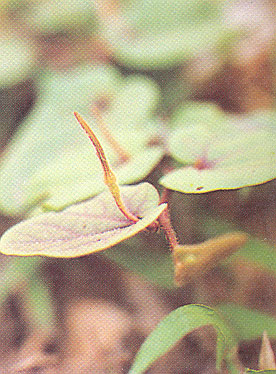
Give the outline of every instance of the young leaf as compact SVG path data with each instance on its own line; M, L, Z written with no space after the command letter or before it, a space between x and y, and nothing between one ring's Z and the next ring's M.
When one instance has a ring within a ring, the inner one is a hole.
M276 165L275 161L276 153L276 132L272 125L267 123L257 126L253 123L245 128L242 117L238 124L232 119L215 110L210 111L210 105L195 105L195 113L191 116L191 105L183 108L179 112L174 121L178 126L173 132L169 140L170 153L177 161L182 162L185 166L162 177L160 183L167 188L186 193L205 193L213 190L226 189L235 189L247 186L261 184L276 178ZM207 113L204 119L204 109Z
M126 186L121 188L122 198L126 206L135 216L140 218L136 223L126 218L119 210L116 205L110 192L106 191L93 199L70 207L61 212L52 212L43 214L22 222L14 226L5 233L0 240L0 252L11 255L27 256L40 255L54 257L77 257L106 249L132 236L145 229L158 218L161 213L168 206L165 204L159 205L159 195L155 188L146 182L135 186Z
M130 370L129 374L141 374L160 357L170 350L177 342L187 334L197 328L207 325L213 326L217 333L217 368L219 369L224 358L230 353L236 342L231 330L218 313L214 310L203 305L195 305L191 304L179 308L170 313L166 318L159 323L159 324L142 345Z

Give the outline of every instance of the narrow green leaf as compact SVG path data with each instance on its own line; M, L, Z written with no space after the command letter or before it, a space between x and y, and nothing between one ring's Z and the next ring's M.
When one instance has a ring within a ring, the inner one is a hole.
M222 360L229 353L236 343L235 339L230 329L218 313L214 310L208 307L201 305L187 305L177 309L172 312L163 320L159 324L142 345L130 370L130 374L139 374L144 373L147 368L157 359L167 352L182 338L187 334L195 329L206 325L210 325L214 327L217 333L217 367L220 368Z

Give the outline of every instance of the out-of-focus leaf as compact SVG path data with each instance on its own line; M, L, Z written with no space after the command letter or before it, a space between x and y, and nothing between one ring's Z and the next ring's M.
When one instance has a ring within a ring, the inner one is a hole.
M87 160L90 159L90 164L82 161L83 151L78 153L75 158L70 156L70 163L64 163L63 158L56 161L56 168L51 164L40 170L38 175L35 176L35 180L40 184L43 183L44 187L47 186L48 198L42 203L42 207L47 210L59 210L73 203L85 200L92 196L96 195L103 191L105 187L103 180L102 170L100 169L98 159L94 159L90 148L89 150L91 154ZM152 169L156 166L163 156L163 150L157 146L150 148L145 148L143 152L132 157L130 160L116 168L114 168L119 184L129 184L137 182L147 176ZM65 159L68 159L68 155L65 155ZM53 170L57 172L54 175ZM76 174L78 177L76 181Z
M258 338L262 336L264 330L269 331L270 337L275 338L276 336L276 320L272 317L258 311L254 310L235 304L226 304L215 307L224 317L229 323L232 327L239 341L244 340L252 340Z
M210 48L215 45L222 36L227 33L225 25L222 21L221 12L221 5L219 1L206 1L176 0L169 2L162 0L155 0L150 2L146 0L144 1L135 1L119 10L113 19L113 23L104 13L101 20L104 26L103 34L108 40L111 46L116 59L122 64L148 70L168 68L179 64L185 59L190 59L201 49Z
M106 249L134 235L143 230L156 220L164 209L166 208L166 204L158 205L159 201L159 195L155 188L146 182L135 186L122 187L121 191L123 200L128 210L137 217L141 218L135 223L126 218L119 210L114 201L112 196L108 190L91 200L70 207L61 212L52 212L43 214L22 222L14 226L3 235L0 241L0 251L5 254L27 256L39 255L55 257L76 257Z
M49 0L44 1L37 1L28 7L24 13L24 20L36 33L44 35L55 34L62 32L69 32L73 30L91 30L95 29L96 25L94 6L93 2L86 0L69 0L71 1L64 0L57 2Z
M14 138L0 165L1 178L0 183L0 207L6 214L15 215L22 214L43 200L47 208L60 209L67 205L92 196L102 191L103 187L101 169L90 141L79 127L72 113L75 109L85 116L99 139L113 168L118 170L119 182L124 183L133 183L146 176L161 159L163 152L160 147L151 148L149 144L152 137L158 136L158 126L152 118L153 112L158 102L159 94L157 87L148 79L140 77L122 78L115 70L101 67L84 66L73 71L59 74L45 74L42 80L38 103ZM103 115L110 131L118 143L122 145L130 155L129 162L121 165L118 156L107 141L102 130L98 128L91 114L92 105L98 105L99 101L108 103Z
M36 61L33 49L29 43L17 37L6 37L2 36L0 39L0 89L4 89L10 87L27 79L31 77L34 71ZM2 108L3 111L5 108Z
M177 309L172 312L163 320L159 324L142 345L130 370L130 374L142 374L156 360L167 352L182 338L187 334L197 328L207 325L213 326L217 333L217 368L220 368L223 359L229 354L236 343L234 335L226 323L216 311L208 307L201 305L195 305L191 304Z
M173 264L170 252L168 251L160 251L156 252L152 249L145 246L145 239L140 241L139 235L138 237L132 238L131 241L121 243L115 248L106 250L103 254L113 261L127 269L128 269L142 276L152 283L162 287L168 288L170 289L175 287L173 280Z
M203 104L196 104L194 114L190 105L186 108L181 109L176 118L177 127L173 132L169 140L169 150L171 154L177 161L182 162L185 166L162 177L160 183L170 189L186 193L205 193L213 190L226 189L235 189L247 186L261 184L276 178L276 132L274 127L270 124L266 126L253 124L245 127L243 121L239 124L236 119L228 117L209 105ZM203 116L206 110L206 117Z
M244 246L227 260L227 263L230 263L234 261L244 260L247 262L251 262L252 264L261 268L264 270L272 272L276 275L276 254L275 247L267 243L263 240L252 237L251 236ZM211 237L219 233L223 233L231 231L236 229L236 227L226 222L222 222L215 219L207 218L205 216L203 227L206 234Z

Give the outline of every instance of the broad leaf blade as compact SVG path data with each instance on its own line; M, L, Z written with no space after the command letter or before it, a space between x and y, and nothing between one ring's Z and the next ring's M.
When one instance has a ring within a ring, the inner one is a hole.
M255 162L248 163L243 165L235 165L224 167L216 167L204 170L199 170L192 167L188 167L179 169L166 175L159 180L160 184L169 189L185 193L204 193L216 190L227 190L236 189L248 186L252 186L265 183L276 178L276 163L271 163L270 157L266 159L261 159Z
M130 374L139 374L144 373L147 368L157 359L170 350L180 339L193 330L202 326L209 325L213 326L217 332L218 345L217 346L217 366L220 367L222 359L231 349L236 344L235 339L231 331L220 316L211 308L201 305L193 305L191 304L177 309L172 312L162 321L159 324L142 345L137 355L134 363L130 371Z
M215 45L225 32L226 28L221 19L222 12L218 2L210 1L205 1L175 0L168 2L161 0L155 0L150 2L146 1L135 1L122 8L120 17L112 19L111 25L103 16L101 20L104 25L103 31L106 39L108 39L115 57L121 64L147 70L158 69L164 69L178 65L185 59L189 59L193 57L197 54L199 49L210 48Z
M256 125L256 119L249 117L245 126L243 117L236 118L224 115L213 106L202 104L195 105L195 113L191 114L192 103L179 111L172 123L176 127L169 139L169 152L177 161L183 163L184 167L170 173L161 178L160 183L167 188L185 193L204 193L215 190L222 190L235 189L265 183L276 178L276 145L276 136L275 127L264 118L260 117L261 124Z
M0 165L0 207L6 214L13 215L23 214L31 208L44 200L48 209L61 209L68 205L96 195L103 190L101 168L90 141L78 125L73 115L73 109L82 113L91 125L104 149L113 169L122 167L123 183L133 183L145 177L159 161L163 153L162 147L151 147L150 142L152 138L158 136L158 125L152 118L154 110L159 99L159 90L151 80L136 76L123 79L116 70L100 67L92 67L87 65L65 73L53 74L46 74L41 81L38 101L33 111L27 118L15 136ZM91 107L102 101L107 103L107 107L104 113L104 118L110 131L120 145L126 148L130 155L130 163L121 164L118 155L110 145L104 135L104 131L99 128L91 114ZM75 186L79 181L84 187ZM141 162L142 154L147 158ZM86 186L87 179L91 184ZM53 199L50 203L45 199ZM132 107L129 102L135 103Z
M108 248L134 235L143 230L156 220L164 209L166 208L166 204L158 205L159 201L159 196L154 187L147 183L143 183L136 186L122 187L121 191L124 203L131 212L138 217L143 217L136 223L130 221L119 211L112 197L108 191L104 192L92 200L71 206L63 211L58 213L52 212L43 214L22 222L8 230L3 236L0 241L0 251L5 254L27 256L40 255L54 257L74 257L81 256Z

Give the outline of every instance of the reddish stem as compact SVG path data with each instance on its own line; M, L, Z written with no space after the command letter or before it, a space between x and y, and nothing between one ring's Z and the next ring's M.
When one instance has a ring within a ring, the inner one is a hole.
M162 229L164 230L166 237L169 242L172 251L175 247L179 245L179 242L176 234L173 228L171 223L169 211L167 207L161 214L158 219Z

